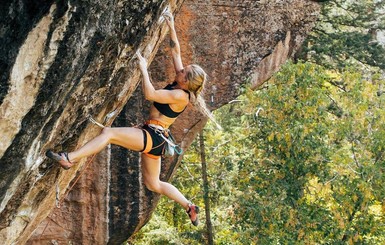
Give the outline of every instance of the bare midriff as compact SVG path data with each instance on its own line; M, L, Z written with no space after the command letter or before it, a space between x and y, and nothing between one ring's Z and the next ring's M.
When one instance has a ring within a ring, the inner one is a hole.
M149 119L151 120L155 120L159 122L165 126L165 128L169 128L169 126L177 119L175 118L171 118L166 116L161 113L152 105L151 104L150 110L150 114ZM179 110L182 111L183 109ZM172 108L173 110L175 109L173 108Z

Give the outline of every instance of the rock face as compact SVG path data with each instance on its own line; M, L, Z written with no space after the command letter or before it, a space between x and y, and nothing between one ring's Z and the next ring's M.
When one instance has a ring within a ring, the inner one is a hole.
M0 126L2 134L0 148L0 240L5 244L120 244L126 240L147 222L160 196L147 190L141 181L140 154L114 146L109 147L93 158L85 159L68 171L64 171L44 156L44 152L51 147L57 150L71 150L79 147L99 133L101 129L88 121L89 115L106 125L129 126L141 124L146 118L149 105L143 98L140 86L140 75L134 55L136 50L140 49L151 65L149 70L155 87L160 88L173 79L171 59L165 38L168 28L159 18L167 6L176 16L176 27L182 48L184 64L197 63L206 69L210 78L206 87L205 98L212 110L236 98L242 85L248 82L257 86L272 74L298 48L316 20L319 9L318 3L305 0L282 1L226 0L203 1L199 0L149 0L111 1L107 0L77 1L52 1L36 2L24 0L12 0L3 4L0 10ZM207 121L190 106L171 127L176 138L186 150ZM161 180L169 180L178 166L182 156L163 160Z

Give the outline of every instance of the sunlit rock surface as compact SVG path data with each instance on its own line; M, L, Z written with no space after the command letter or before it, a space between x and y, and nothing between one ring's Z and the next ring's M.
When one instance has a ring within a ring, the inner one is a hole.
M147 222L160 197L148 191L142 183L138 154L115 146L109 147L92 159L85 159L69 171L64 171L43 155L46 150L53 147L56 151L76 149L99 133L101 129L88 121L90 116L107 125L130 126L141 124L145 119L149 104L143 98L140 86L140 75L134 55L138 49L149 59L150 71L154 86L160 88L173 79L173 70L168 48L167 25L159 18L167 6L175 15L177 32L180 40L185 65L197 62L210 74L204 97L212 110L236 98L242 85L249 83L255 87L272 75L298 48L315 23L319 9L318 3L305 0L282 1L222 0L205 1L191 0L160 1L152 0L108 1L94 0L86 2L49 0L42 2L14 0L3 4L0 9L0 126L2 134L0 144L0 241L4 244L120 244L126 240ZM186 150L206 122L190 105L171 128L176 138ZM162 168L162 180L169 180L178 166L182 156L174 159L165 159Z

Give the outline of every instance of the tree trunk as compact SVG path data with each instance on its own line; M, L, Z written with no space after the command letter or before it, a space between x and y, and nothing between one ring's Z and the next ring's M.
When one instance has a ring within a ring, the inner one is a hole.
M172 213L173 211L173 223L174 227L178 227L177 228L179 227L178 222L178 211L180 208L179 204L178 203L174 203Z
M199 140L200 142L200 151L202 167L202 174L204 190L204 201L205 205L206 225L207 230L208 244L210 245L214 244L214 238L211 219L210 212L209 191L209 185L207 177L207 169L206 162L205 147L204 142L203 129L200 134Z

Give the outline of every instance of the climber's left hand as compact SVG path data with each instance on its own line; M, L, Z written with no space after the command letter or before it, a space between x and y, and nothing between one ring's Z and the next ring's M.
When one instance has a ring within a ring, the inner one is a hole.
M136 55L138 57L139 63L139 67L141 71L142 69L142 71L147 69L147 62L145 58L143 57L139 51L138 52L137 50Z
M168 26L172 29L176 28L174 26L174 18L172 14L172 13L167 11L167 13L166 11L163 15L168 25Z

